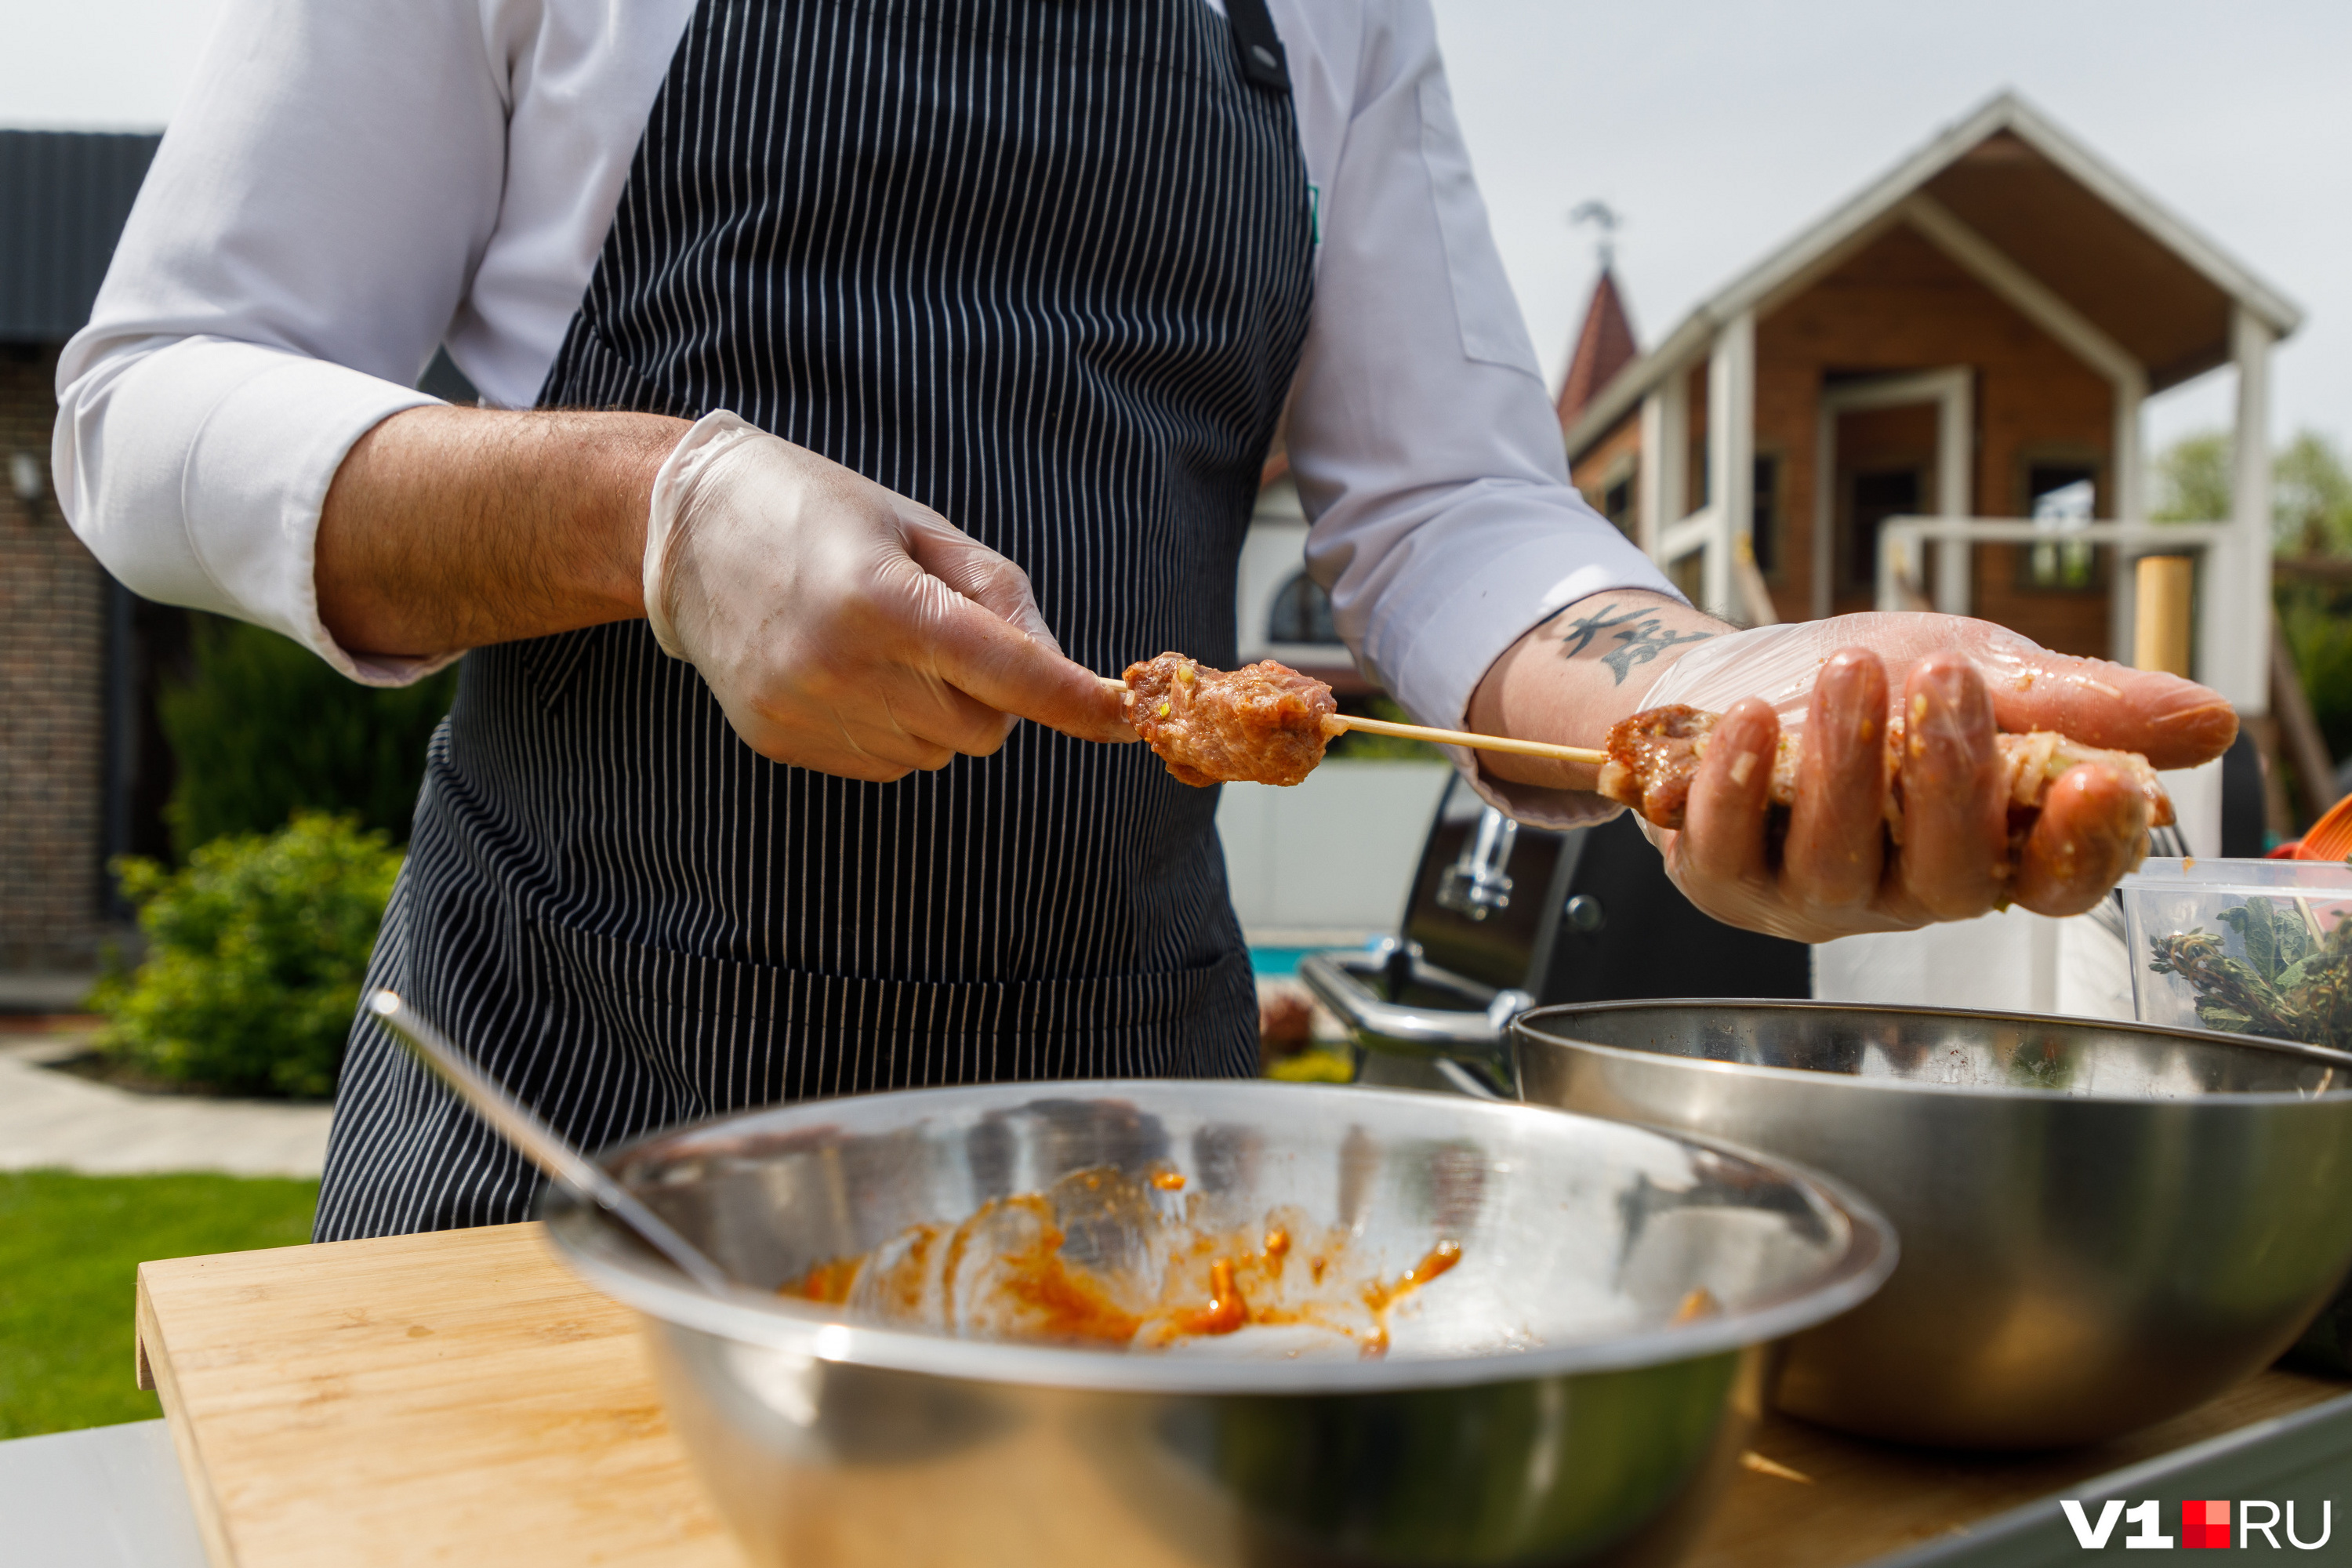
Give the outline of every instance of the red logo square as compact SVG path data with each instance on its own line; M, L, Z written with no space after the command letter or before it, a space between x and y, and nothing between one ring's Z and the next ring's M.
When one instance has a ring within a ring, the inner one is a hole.
M2182 1546L2186 1548L2229 1548L2231 1502L2224 1500L2183 1501L2182 1508Z

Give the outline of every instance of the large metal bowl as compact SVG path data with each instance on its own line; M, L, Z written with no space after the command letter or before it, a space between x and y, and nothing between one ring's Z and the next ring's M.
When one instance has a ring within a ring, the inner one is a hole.
M699 1291L594 1212L551 1195L543 1206L555 1243L586 1278L642 1313L666 1408L723 1513L756 1563L857 1565L1577 1564L1665 1562L1698 1523L1759 1408L1766 1345L1853 1307L1886 1276L1895 1243L1867 1205L1826 1184L1688 1140L1525 1107L1333 1086L1129 1081L909 1091L772 1109L655 1136L608 1158L614 1172L739 1278L763 1287L881 1242L912 1223L961 1219L989 1198L1045 1189L1065 1173L1109 1164L1138 1176L1172 1165L1202 1198L1201 1224L1253 1224L1284 1203L1354 1228L1349 1251L1395 1275L1443 1237L1461 1242L1459 1266L1397 1307L1385 1359L1247 1357L1213 1340L1150 1355L953 1338L846 1321L831 1310L747 1289L721 1298ZM1697 1288L1723 1310L1677 1324L1675 1310Z
M1904 1259L1887 1288L1858 1312L1791 1343L1775 1395L1782 1409L1853 1432L1922 1444L1987 1448L2052 1447L2114 1436L2193 1407L2279 1355L2333 1292L2352 1258L2352 1056L2200 1031L1994 1013L1758 1001L1593 1005L1530 1012L1513 1027L1519 1089L1526 1100L1729 1141L1838 1176L1880 1205L1901 1234Z

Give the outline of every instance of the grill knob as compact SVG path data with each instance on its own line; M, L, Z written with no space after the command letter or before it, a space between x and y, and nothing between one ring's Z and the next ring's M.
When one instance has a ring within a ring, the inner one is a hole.
M1566 921L1574 931L1588 934L1599 931L1605 922L1605 913L1600 901L1591 895L1578 894L1567 899L1563 911Z

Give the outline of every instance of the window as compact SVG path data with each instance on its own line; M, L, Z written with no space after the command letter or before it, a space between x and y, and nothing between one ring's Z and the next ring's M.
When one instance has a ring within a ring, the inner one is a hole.
M1635 479L1633 473L1629 472L1604 489L1601 511L1621 532L1632 538L1636 531L1633 513Z
M1751 547L1756 566L1768 577L1774 574L1779 561L1780 518L1777 486L1779 472L1778 456L1761 455L1755 457L1753 466Z
M2075 590L2094 587L2097 579L2096 548L2087 542L2063 540L2090 522L2097 510L2095 468L2082 463L2036 463L2027 469L2028 509L2037 531L2058 536L2050 542L2034 542L2024 553L2021 586L2048 590Z
M1328 645L1339 643L1328 594L1303 570L1295 574L1276 595L1269 615L1266 636L1269 641L1279 644Z
M1846 588L1875 589L1881 526L1891 517L1919 514L1924 489L1923 470L1915 467L1853 473L1849 479L1849 521L1844 552Z

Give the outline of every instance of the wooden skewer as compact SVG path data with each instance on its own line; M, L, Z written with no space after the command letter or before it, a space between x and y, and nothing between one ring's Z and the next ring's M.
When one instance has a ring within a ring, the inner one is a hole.
M1607 763L1608 754L1601 750L1446 730L1342 714L1330 714L1321 723L1327 736L1355 731L1435 743L1458 745L1484 751L1530 755L1596 766Z
M1327 736L1336 736L1350 730L1440 744L1460 745L1485 751L1531 755L1600 767L1608 762L1607 752L1600 750L1459 731L1334 713L1325 717L1321 724ZM1128 689L1124 681L1106 677L1096 678L1107 691L1123 695Z

